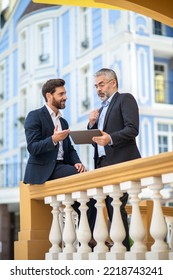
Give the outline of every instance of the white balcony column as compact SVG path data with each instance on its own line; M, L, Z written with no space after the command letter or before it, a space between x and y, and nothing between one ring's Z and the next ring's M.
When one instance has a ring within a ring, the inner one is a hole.
M124 259L124 254L126 250L126 248L122 243L125 238L126 233L125 230L121 215L120 208L121 204L120 197L124 194L120 190L120 186L118 185L109 185L104 187L103 188L103 192L113 198L112 204L113 210L113 214L112 221L110 229L110 237L114 244L111 248L110 250L111 251L106 253L106 259L113 260L113 259L122 260Z
M172 260L173 260L173 217L171 216L167 216L165 217L168 229L168 242L170 250L169 255L169 259Z
M76 251L75 244L74 244L76 240L76 234L73 216L73 210L72 206L74 202L72 198L71 194L64 194L60 195L57 195L57 199L58 201L62 201L62 204L65 205L64 211L65 213L65 221L62 236L64 247L63 246L63 250L60 254L59 252L59 259L62 260L69 260L73 259L73 253Z
M167 224L169 225L170 234L169 235L169 246L171 250L169 253L169 259L172 260L173 260L173 219L172 221L173 217L166 217ZM166 173L168 174L163 174L162 177L162 183L165 184L170 184L172 188L173 186L173 173Z
M173 173L166 173L168 174L163 174L162 177L162 183L165 184L172 184L173 182Z
M93 235L94 238L97 243L98 244L94 247L94 251L90 253L89 254L89 259L91 259L102 260L106 258L106 252L108 252L108 248L105 244L106 241L108 237L108 232L107 225L105 219L104 213L105 201L104 201L106 197L103 193L103 190L100 188L93 188L95 189L90 189L87 191L87 195L90 197L94 198L96 201L96 202L95 206L97 210L96 220Z
M65 209L64 205L61 204L59 208L59 220L61 232L62 233L64 228L65 220L65 216L64 207ZM64 243L62 239L61 244L62 244L61 247L63 248L64 247Z
M48 260L58 260L58 256L62 249L61 250L60 244L62 240L62 233L60 228L59 217L59 208L61 204L61 202L57 201L57 200L56 196L48 196L50 197L45 197L44 202L45 200L45 204L51 204L49 205L53 208L51 212L53 216L52 221L51 227L49 235L49 241L50 241L52 245L48 252L45 255L45 259Z
M79 243L79 245L76 252L73 255L73 259L84 260L88 259L88 253L91 252L91 249L88 244L91 238L91 233L89 225L87 216L87 212L88 208L87 203L89 200L88 195L87 197L87 192L74 192L73 194L72 192L72 197L80 203L80 205L79 209L81 213L80 218L80 220L77 232L77 239Z
M167 233L167 227L165 219L163 215L163 213L161 205L161 199L162 197L159 190L163 189L163 185L160 177L148 177L146 178L141 179L141 182L142 186L147 186L153 191L152 195L153 205L153 210L150 228L150 231L151 235L155 241L153 245L151 247L151 252L147 252L146 255L146 259L153 259L157 260L168 259L168 250L169 252L168 246L164 240L165 240Z
M130 181L126 181L128 182L120 183L120 187L123 192L127 191L129 195L129 199L132 205L132 213L130 223L130 228L129 232L130 236L134 242L130 250L130 252L126 252L125 255L125 259L134 259L136 260L145 259L145 255L147 250L147 248L143 241L146 233L141 214L140 212L139 203L140 202L139 195L141 192L141 186L140 182Z

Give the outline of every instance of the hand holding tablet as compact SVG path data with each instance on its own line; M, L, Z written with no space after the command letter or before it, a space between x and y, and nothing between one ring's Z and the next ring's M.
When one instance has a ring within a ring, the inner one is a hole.
M92 138L95 136L102 136L102 134L100 130L98 129L92 129L90 130L82 130L74 131L70 131L69 134L73 140L74 143L77 144L93 144Z

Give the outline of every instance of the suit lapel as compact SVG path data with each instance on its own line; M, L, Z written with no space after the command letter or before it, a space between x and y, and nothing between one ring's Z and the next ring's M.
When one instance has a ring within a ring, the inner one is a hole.
M46 120L46 121L48 125L47 126L51 131L52 133L54 129L54 125L51 117L45 105L44 107L43 105L42 109L43 115Z
M112 109L113 108L116 101L119 95L119 92L117 92L113 97L109 105L106 113L104 122L103 129L103 131L105 127L108 120L109 115Z

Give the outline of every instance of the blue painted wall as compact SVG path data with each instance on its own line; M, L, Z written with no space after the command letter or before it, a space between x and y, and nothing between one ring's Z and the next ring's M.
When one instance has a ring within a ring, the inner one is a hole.
M119 10L109 10L108 13L109 20L109 24L115 24L119 19L120 21L121 15L121 11Z
M1 39L0 44L0 53L2 53L7 49L9 48L9 29L6 30L8 31L6 31Z
M13 125L13 148L17 148L18 146L18 128L16 124L18 124L18 105L16 102L13 106L13 117L12 121Z
M67 12L63 14L62 19L62 54L63 58L62 56L62 61L63 67L67 66L69 64L70 60L70 27L69 16L69 12Z
M18 68L18 52L16 49L13 53L13 69L14 69L16 70L12 72L13 74L13 88L12 86L13 90L13 96L17 96L18 92L18 86L17 88L18 82L18 70L17 72Z
M71 94L70 78L70 74L67 74L62 77L65 81L66 82L65 85L66 90L67 94L67 98L68 98L66 102L66 107L63 111L62 109L63 113L63 116L68 122L70 126L70 110L73 108L70 106L73 106Z
M14 16L12 21L13 25L12 23L13 27L13 43L17 42L17 36L18 38L17 31L17 24L24 11L30 2L30 0L26 0L24 1L22 0L17 7L16 12L15 10Z
M94 73L101 69L103 66L103 59L102 55L100 55L98 56L93 59L93 76L94 74ZM93 88L94 104L94 108L99 108L101 103L99 97L98 99L97 93L94 87Z
M92 9L92 34L93 48L95 48L102 44L102 22L101 11L103 10L99 9Z

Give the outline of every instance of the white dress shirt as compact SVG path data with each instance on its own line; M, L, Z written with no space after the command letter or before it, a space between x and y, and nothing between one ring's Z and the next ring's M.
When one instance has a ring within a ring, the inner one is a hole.
M98 129L103 130L103 127L106 113L110 103L115 93L111 96L110 96L108 100L102 102L101 104L103 108L100 114L98 122ZM98 157L101 157L107 155L105 154L105 150L104 146L98 145ZM112 145L112 140L110 136L110 141Z
M48 110L49 113L51 117L55 127L56 127L57 124L58 126L58 131L62 131L62 128L61 123L59 119L61 116L61 112L60 114L59 110L57 116L54 111L46 104L47 105L45 105ZM57 156L57 160L63 160L64 154L63 145L63 141L59 141L59 148ZM56 144L54 143L54 145L58 145Z

